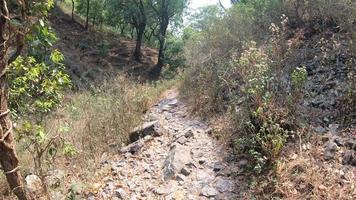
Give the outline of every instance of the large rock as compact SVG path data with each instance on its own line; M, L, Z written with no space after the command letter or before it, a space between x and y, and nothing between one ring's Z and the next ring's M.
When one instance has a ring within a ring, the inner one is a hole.
M338 149L338 145L334 142L332 141L330 141L326 143L324 149L324 156L325 160L330 160L334 158L335 154Z
M231 181L220 177L215 181L215 185L216 189L222 193L226 192L230 192L234 191L235 187L235 184Z
M129 139L131 143L136 141L140 139L141 138L143 138L148 135L157 136L158 136L158 134L155 129L155 127L159 124L157 120L155 121L153 121L145 123L141 126L135 128L129 135Z
M144 146L145 142L143 140L139 140L133 143L128 145L128 146L124 147L119 151L124 154L127 153L135 154L136 153Z
M356 152L352 150L348 150L350 151L346 151L342 159L342 164L347 165L349 165L356 166Z
M209 198L214 197L220 193L214 188L209 186L206 186L202 189L201 194L201 195Z
M28 191L34 196L38 199L42 199L41 196L43 196L44 193L42 180L36 175L28 175L25 179L25 186Z
M186 164L189 164L192 160L190 154L190 149L186 147L179 144L175 144L170 151L164 162L164 180L168 180L174 178L176 174L177 174L184 168Z

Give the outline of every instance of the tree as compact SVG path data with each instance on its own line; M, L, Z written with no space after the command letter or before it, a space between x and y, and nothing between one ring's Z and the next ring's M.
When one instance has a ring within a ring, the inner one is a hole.
M147 21L150 16L150 0L123 0L119 1L115 0L108 0L106 3L111 11L108 13L113 13L113 16L122 16L122 18L136 30L136 44L133 56L136 61L141 61L141 54L142 56L141 50L142 42L145 30L148 22ZM116 23L120 24L123 22L119 19ZM113 11L114 8L114 13Z
M9 63L14 62L24 48L25 37L30 30L31 26L35 23L42 22L38 19L47 14L48 10L53 6L53 1L49 0L18 0L14 1L4 0L0 0L0 80L0 162L5 175L11 189L20 200L25 200L34 199L26 191L23 185L23 179L19 170L19 161L15 151L13 127L8 106L8 96L9 88L6 75L6 71ZM31 17L27 15L31 13ZM13 48L15 51L11 52Z
M165 55L164 53L166 38L167 29L172 18L175 17L178 19L182 17L182 14L185 7L187 3L187 0L175 0L177 1L169 0L152 0L150 5L156 15L157 20L159 23L159 30L158 35L156 35L157 38L159 42L159 54L158 61L154 68L152 69L151 74L153 77L157 77L160 75L162 68L164 64Z
M73 0L71 0L72 5L71 16L73 22L74 20L74 15L75 5L75 1Z
M136 31L136 45L133 56L135 60L140 62L142 53L141 52L142 41L146 27L147 23L148 1L146 0L130 0L126 1L123 8L127 11L125 12L128 22L132 24Z
M86 18L85 29L88 30L89 28L89 18L90 4L90 0L87 0L86 3Z

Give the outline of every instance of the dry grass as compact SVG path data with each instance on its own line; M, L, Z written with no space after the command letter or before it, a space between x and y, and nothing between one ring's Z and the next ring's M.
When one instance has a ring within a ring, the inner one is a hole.
M292 145L286 148L276 168L275 175L275 183L272 196L277 196L283 199L331 199L329 200L340 199L347 200L356 198L355 181L356 169L349 165L343 165L341 160L344 149L342 148L337 152L335 160L325 161L323 155L324 149L322 140L320 136L305 139L301 144ZM257 189L258 193L263 197L271 197L271 193L267 194L265 190L267 184L272 184L269 181L266 185L260 184L261 187Z
M55 159L45 159L45 167L47 171L62 170L66 175L58 188L51 188L51 192L59 191L63 194L66 194L71 185L76 184L85 187L89 186L96 182L96 178L103 175L96 172L97 168L100 164L106 152L116 152L123 145L127 144L130 131L137 126L141 124L145 112L154 104L159 100L161 93L170 88L177 83L177 80L164 81L151 84L139 84L128 79L121 75L114 80L104 83L100 86L89 91L85 91L67 94L61 107L55 112L47 117L45 121L45 129L49 136L54 136L63 128L69 129L62 136L66 142L74 147L76 154L72 156L65 156L63 150L60 148ZM33 160L26 150L26 141L20 141L18 145L18 152L22 166L22 171L24 175L34 173ZM8 192L5 178L1 177L0 183L0 187L4 193ZM5 199L5 197L0 197L0 199ZM7 196L6 199L12 199Z

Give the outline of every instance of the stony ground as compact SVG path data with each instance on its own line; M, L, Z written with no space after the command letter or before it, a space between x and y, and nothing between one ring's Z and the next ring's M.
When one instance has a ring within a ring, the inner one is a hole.
M153 107L147 116L148 126L154 126L155 133L147 136L122 149L114 160L104 160L102 164L103 168L110 168L111 173L101 181L105 183L96 194L89 195L88 200L107 199L193 199L237 199L240 197L236 193L237 183L231 178L229 178L231 172L236 171L237 167L225 161L227 150L215 141L211 136L211 130L203 123L188 116L185 105L177 99L177 92L173 90L167 93L166 97Z

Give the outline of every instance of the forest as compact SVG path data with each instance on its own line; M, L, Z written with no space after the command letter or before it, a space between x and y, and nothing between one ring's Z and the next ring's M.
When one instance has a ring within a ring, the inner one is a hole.
M157 199L180 200L291 199L350 200L356 197L356 1L352 0L133 0L0 0L0 200L41 200L152 200Z

